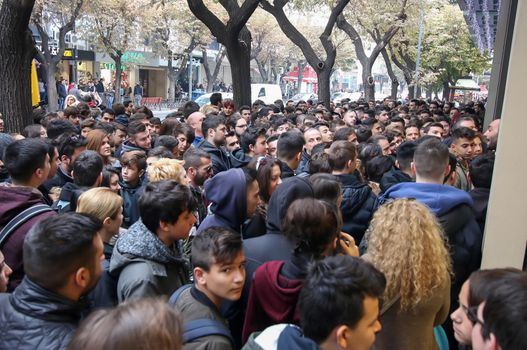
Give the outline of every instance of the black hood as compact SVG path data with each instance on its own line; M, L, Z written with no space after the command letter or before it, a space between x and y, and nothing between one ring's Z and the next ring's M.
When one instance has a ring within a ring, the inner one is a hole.
M309 182L306 178L292 177L284 180L282 184L279 185L272 195L269 202L267 212L267 233L281 233L281 227L282 221L286 214L287 210L292 202L297 199L308 198L314 198L314 192Z
M399 183L406 182L411 182L414 180L410 176L397 168L394 167L389 171L382 176L380 183L381 192L385 192L392 186Z

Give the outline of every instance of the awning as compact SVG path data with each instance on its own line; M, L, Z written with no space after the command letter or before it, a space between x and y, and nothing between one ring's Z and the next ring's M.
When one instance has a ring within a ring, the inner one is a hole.
M317 84L317 77L316 73L311 66L307 65L306 65L303 70L302 82L305 83L310 83ZM286 81L296 82L298 80L299 70L298 66L295 66L293 70L283 77L282 79Z
M461 90L480 91L480 87L474 80L470 79L458 79L456 82L455 86L450 86L450 89L459 90Z

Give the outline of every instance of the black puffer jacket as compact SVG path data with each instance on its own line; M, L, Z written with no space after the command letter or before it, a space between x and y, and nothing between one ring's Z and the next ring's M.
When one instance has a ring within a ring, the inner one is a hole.
M383 175L379 184L382 193L386 192L390 187L399 183L404 182L413 182L413 178L399 169L394 167L389 171Z
M361 241L373 215L378 205L378 200L376 196L368 185L360 182L354 174L347 174L345 175L336 175L342 186L342 199L341 210L344 223L343 227L343 231L353 236L357 244Z
M225 151L220 148L216 147L210 143L204 138L195 146L200 149L210 154L212 163L213 170L213 174L215 175L222 171L228 170L232 167L231 160L229 156Z
M0 294L0 349L12 349L23 350L44 349L49 350L66 348L78 324L83 304L69 300L44 289L25 277L22 282L12 294Z

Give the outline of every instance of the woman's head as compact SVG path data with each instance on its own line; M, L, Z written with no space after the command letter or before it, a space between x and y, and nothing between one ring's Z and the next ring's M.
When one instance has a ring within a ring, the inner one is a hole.
M123 303L112 309L107 309L94 312L88 318L84 320L75 334L68 348L90 350L103 349L126 350L180 350L182 345L182 333L181 322L176 310L163 300L151 299L143 299Z
M97 152L103 159L107 164L111 155L111 151L110 138L107 133L100 129L95 129L88 132L87 137L88 142L86 148L87 150L91 150Z
M455 338L462 344L468 345L472 344L471 340L472 330L476 320L478 306L487 299L492 290L497 286L501 284L503 279L511 275L521 271L513 268L503 268L501 269L479 270L472 273L467 281L463 285L458 297L459 305L457 309L450 315L453 325Z
M122 223L123 218L122 209L123 201L121 197L110 189L105 187L96 187L88 190L81 195L78 200L76 212L88 214L98 218L103 223L103 227L109 236L117 234Z
M302 255L316 259L321 258L330 254L334 251L336 240L342 228L342 220L340 212L335 206L325 201L309 198L295 200L289 207L282 224L283 233L290 239L296 243L295 255Z
M257 180L259 187L260 198L267 204L272 194L276 189L282 182L281 177L281 160L275 159L268 157L262 156L260 157L254 158L248 166L256 169L257 175Z
M225 117L229 117L234 113L235 109L235 105L233 100L231 99L225 99L223 102L223 112L225 116Z
M151 182L158 182L164 180L174 180L178 183L182 185L188 185L189 181L187 177L186 172L183 166L184 161L174 159L162 158L155 162L147 168L148 178Z
M406 311L429 297L434 289L442 287L449 283L451 267L450 257L441 227L436 218L425 205L411 199L398 199L382 205L374 215L366 235L368 259L386 276L387 284L385 299L390 300L398 296L401 308Z
M106 187L112 190L114 193L119 194L119 192L121 188L119 182L120 177L119 179L120 172L114 168L110 166L106 166L103 170L102 175L101 187Z

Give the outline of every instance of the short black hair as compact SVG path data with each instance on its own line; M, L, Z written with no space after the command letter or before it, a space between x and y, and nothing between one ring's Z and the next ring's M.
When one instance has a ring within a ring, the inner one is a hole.
M130 122L127 128L127 133L130 137L134 136L139 133L148 131L147 130L146 125L142 123L141 120L135 120Z
M337 326L344 325L354 329L364 314L363 302L366 297L379 298L383 295L386 284L385 276L371 264L361 259L345 255L337 255L316 262L310 266L309 270L299 297L300 321L305 336L320 344L325 340Z
M486 153L478 156L472 160L469 166L469 173L474 187L479 188L485 188L490 189L491 185L494 166L495 157L494 153Z
M211 227L206 229L198 235L193 238L191 251L193 265L208 272L213 264L228 264L232 262L242 250L242 238L240 234L228 228L218 227Z
M417 144L412 141L405 141L400 144L396 151L396 159L399 164L399 169L403 171L405 170L409 170L414 157L415 149L417 148Z
M155 234L159 227L160 221L171 223L175 223L183 212L187 210L193 213L197 208L197 202L190 190L187 186L179 185L175 180L166 180L148 184L140 197L138 202L141 220L148 229Z
M449 153L448 147L437 138L431 135L430 138L420 143L417 147L414 153L414 162L417 174L426 178L439 178L443 173L448 163Z
M484 324L481 329L481 333L484 339L489 339L490 333L494 334L501 349L527 349L527 334L524 329L527 329L527 318L524 313L527 308L527 272L523 271L516 274L511 274L502 279L502 283L496 286L487 299L483 311L483 318Z
M211 155L201 149L193 147L191 147L184 153L183 157L185 170L187 170L191 167L196 168L200 166L201 166L201 158L211 159Z
M95 251L93 243L94 238L103 226L98 219L86 214L74 213L66 213L51 216L41 221L34 226L25 237L23 248L24 271L28 278L40 286L51 291L56 291L65 285L70 275L83 266L89 266L93 263Z
M166 158L173 159L174 157L173 153L167 148L164 146L158 146L149 150L147 156L149 157L153 157Z
M54 119L49 122L46 127L47 134L49 139L53 140L64 134L77 134L77 129L72 123L67 120L63 119Z
M264 137L265 139L266 134L266 130L263 128L254 127L250 127L241 135L240 140L240 145L244 153L249 153L250 151L250 145L256 146L255 145L257 141L258 137Z
M469 140L473 140L477 136L475 131L469 128L465 127L458 127L451 132L451 135L453 142L459 139L464 138Z
M210 104L216 106L220 103L222 102L222 94L218 92L214 93L210 96Z
M76 149L81 148L85 148L88 142L86 138L82 136L75 133L66 133L62 135L55 141L58 146L59 157L65 156L70 159L73 155Z
M95 185L98 178L102 172L104 165L102 157L98 153L94 151L88 150L84 150L75 160L73 167L73 179L74 183L80 186L91 187Z
M226 124L225 118L223 116L215 115L211 115L209 114L203 121L201 126L202 130L202 133L206 139L209 129L213 129L214 130L220 126L222 124Z
M199 111L200 107L195 101L188 101L183 105L182 109L183 113L183 117L186 119L193 113Z
M349 136L355 134L355 130L353 128L349 127L345 127L336 131L334 135L333 141L348 141Z
M278 139L277 146L277 154L278 158L284 160L288 161L293 159L298 153L302 152L305 142L305 140L302 133L295 129L281 134Z
M372 135L372 133L371 128L365 125L359 125L355 130L356 135L357 137L357 141L360 143L366 142Z
M312 186L314 192L315 198L325 201L332 204L336 204L338 198L342 193L341 185L336 176L326 173L319 173L311 175L309 179Z
M3 160L8 173L13 180L24 182L29 181L36 170L40 168L44 168L48 154L48 144L42 139L32 138L34 139L25 139L14 141L5 148Z
M366 171L366 176L368 180L379 183L385 173L391 170L395 164L395 163L392 157L384 155L380 155L373 158L367 162L365 167Z
M170 151L171 151L178 146L179 142L176 137L169 135L162 135L157 137L154 143L154 147L162 146L166 148Z

